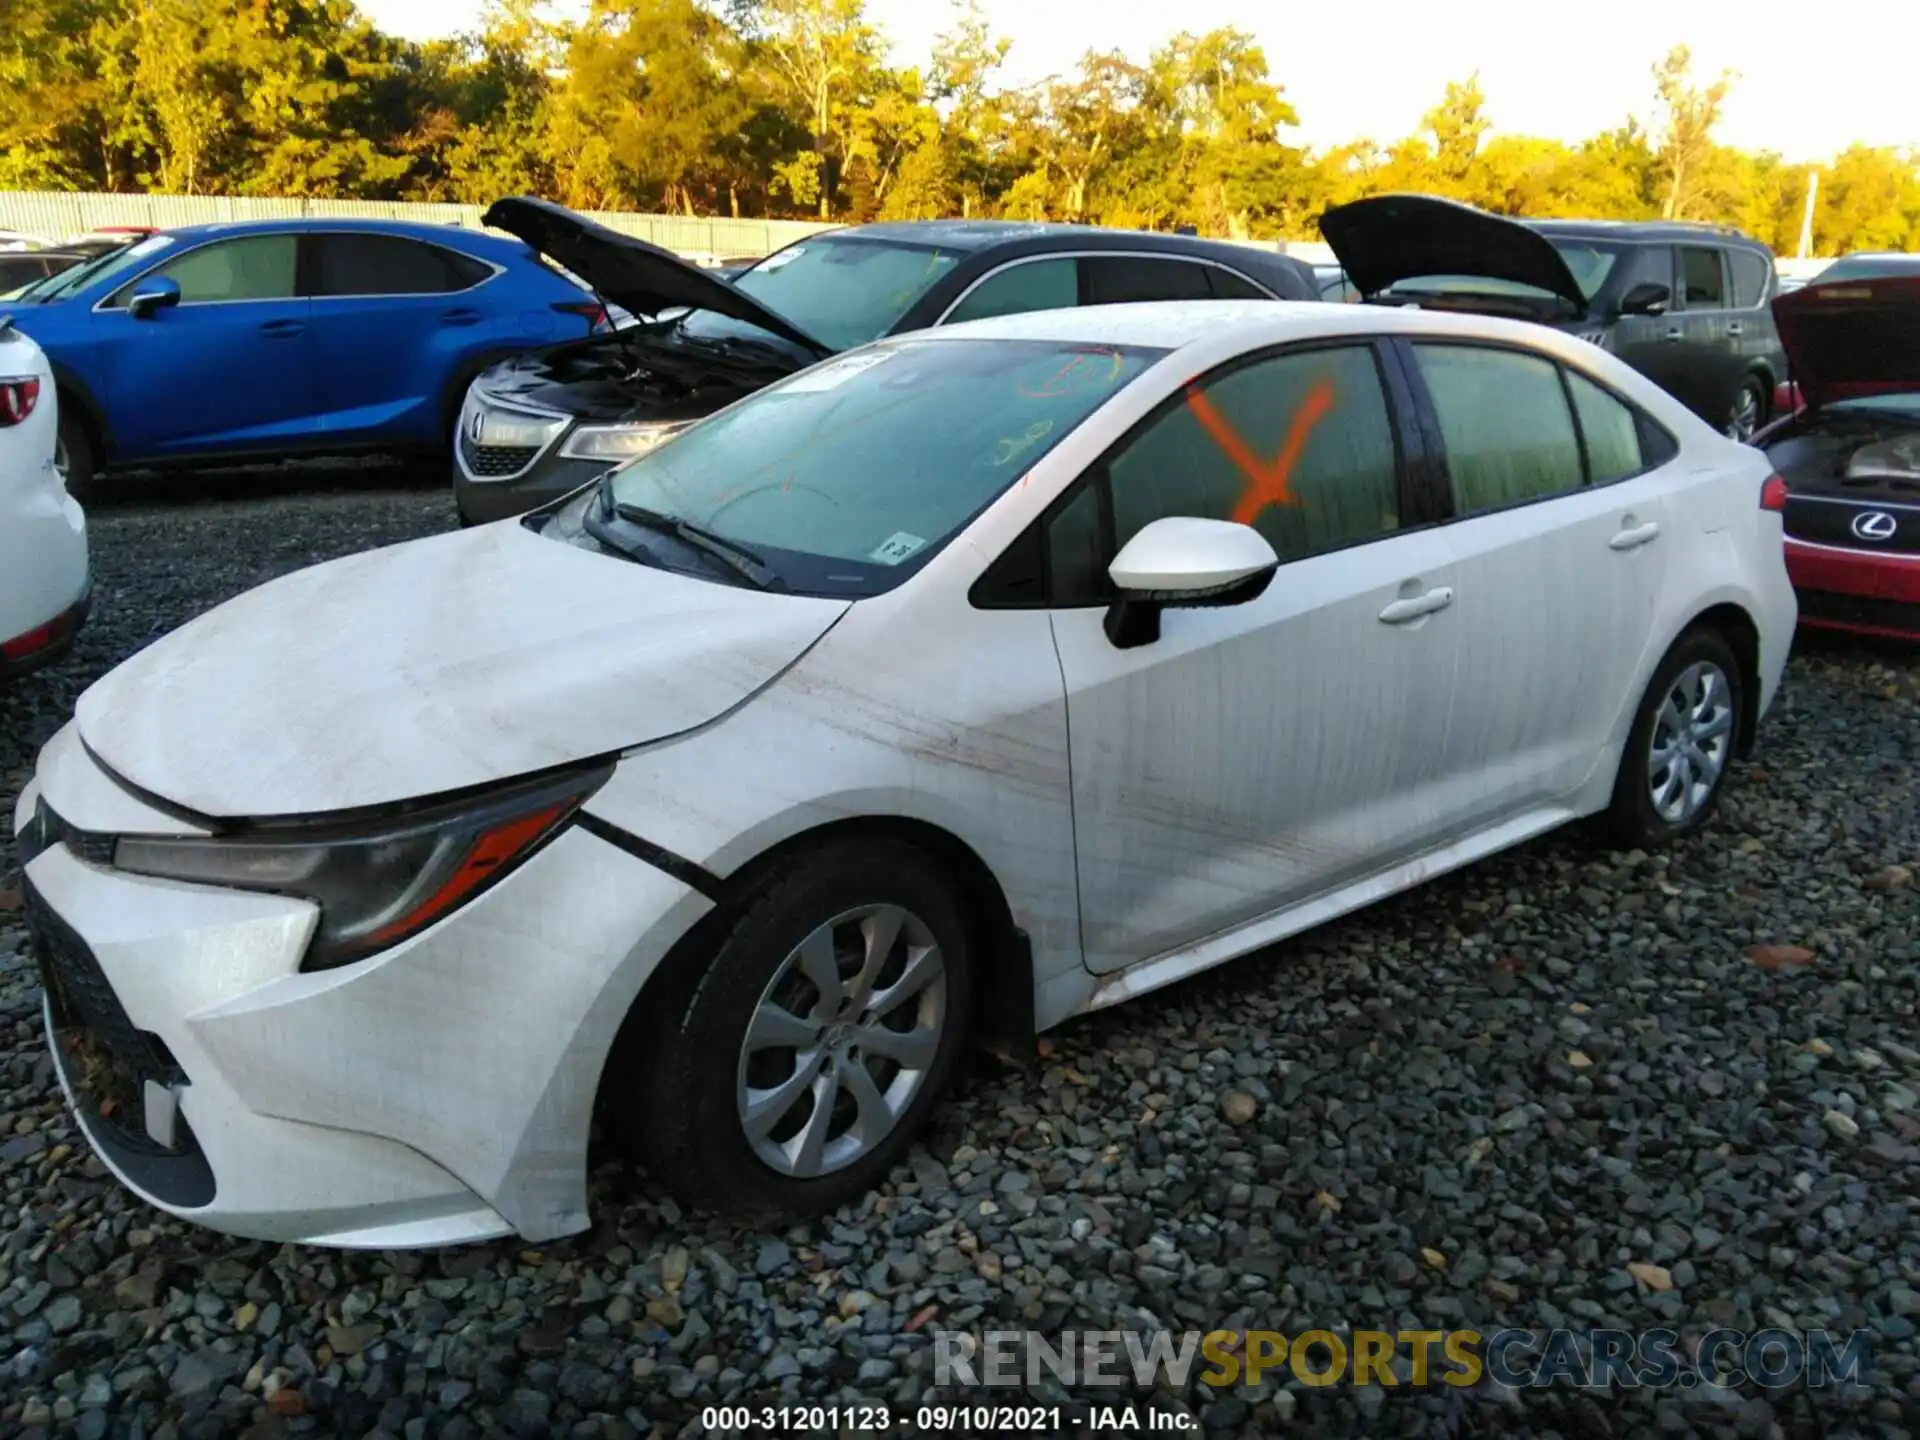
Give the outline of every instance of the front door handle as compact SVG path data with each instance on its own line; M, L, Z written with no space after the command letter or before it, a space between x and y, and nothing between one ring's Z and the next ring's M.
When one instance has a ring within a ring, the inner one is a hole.
M1648 521L1642 524L1624 526L1608 542L1611 549L1618 551L1624 551L1634 549L1653 541L1659 535L1659 526L1657 522Z
M261 334L270 338L286 338L302 334L306 327L303 321L283 319L264 322L259 328Z
M1742 335L1744 329L1743 322L1735 321L1727 324L1727 334L1734 337L1738 337Z
M444 324L459 326L468 326L477 323L481 318L481 314L478 310L463 308L444 311L441 317Z
M1683 339L1683 331L1681 327L1674 326L1667 329L1664 334L1664 340L1668 342L1677 342Z
M1445 608L1453 602L1454 592L1450 587L1438 587L1418 596L1394 601L1386 606L1379 614L1379 620L1389 624L1405 624Z

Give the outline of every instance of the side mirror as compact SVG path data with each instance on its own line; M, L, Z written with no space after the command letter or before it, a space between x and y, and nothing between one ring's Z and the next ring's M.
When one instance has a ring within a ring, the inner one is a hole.
M1158 640L1162 608L1220 607L1246 603L1263 593L1280 562L1270 543L1250 526L1233 522L1189 517L1167 517L1146 525L1125 544L1108 569L1110 577L1120 592L1104 618L1107 637L1118 648L1131 648Z
M1669 287L1655 282L1642 282L1628 290L1619 301L1618 310L1621 315L1639 315L1656 316L1664 313L1670 307L1672 296Z
M179 305L182 297L178 283L169 277L159 276L141 280L127 302L128 314L135 319L148 319L161 310Z

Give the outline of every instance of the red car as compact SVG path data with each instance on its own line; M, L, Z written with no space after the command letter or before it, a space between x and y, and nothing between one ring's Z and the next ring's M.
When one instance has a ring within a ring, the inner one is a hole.
M1751 442L1769 454L1779 478L1769 484L1769 503L1784 510L1786 558L1804 625L1920 640L1920 278L1900 277L1812 284L1773 300L1773 309L1794 380L1796 408L1754 436Z

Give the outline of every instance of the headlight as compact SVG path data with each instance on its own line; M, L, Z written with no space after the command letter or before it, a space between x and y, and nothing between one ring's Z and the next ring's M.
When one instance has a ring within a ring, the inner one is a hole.
M566 458L618 462L632 459L655 449L692 422L644 422L586 425L575 430L562 445L560 454Z
M468 412L463 421L464 432L477 446L541 449L568 426L569 420L560 416L545 416L501 407L474 395L468 402Z
M301 897L317 903L322 913L302 966L309 971L345 965L417 933L508 873L559 830L611 771L600 768L462 803L419 810L380 824L342 826L303 823L265 827L240 834L193 839L124 837L114 847L114 867L134 874Z

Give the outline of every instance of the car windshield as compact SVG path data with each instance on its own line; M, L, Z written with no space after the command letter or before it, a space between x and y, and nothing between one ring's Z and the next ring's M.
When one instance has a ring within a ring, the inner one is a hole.
M1553 293L1531 285L1505 279L1477 276L1440 275L1413 277L1395 282L1386 294L1475 294L1523 299L1551 298ZM1620 258L1621 247L1587 241L1549 239L1550 243L1566 265L1589 303L1599 295Z
M1823 284L1835 281L1904 277L1920 277L1920 255L1861 255L1842 258L1828 266L1816 275L1812 283Z
M173 236L156 235L111 251L46 279L31 287L20 298L43 302L58 300L73 295L99 281L122 273L144 262L173 244Z
M923 294L958 263L961 253L929 246L833 235L788 246L732 279L734 286L832 349L851 349L885 335ZM711 320L732 326L720 316L701 315L690 321L689 329L703 330Z
M1920 418L1920 393L1909 392L1837 401L1824 408L1830 413L1836 411L1850 413L1880 412Z
M607 486L614 501L688 522L763 559L791 591L848 596L875 595L902 582L1102 404L1165 352L1156 350L984 338L899 342L838 357L757 393L612 473Z

